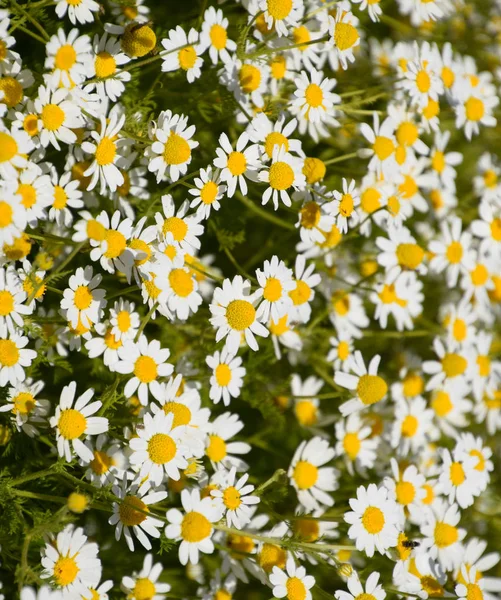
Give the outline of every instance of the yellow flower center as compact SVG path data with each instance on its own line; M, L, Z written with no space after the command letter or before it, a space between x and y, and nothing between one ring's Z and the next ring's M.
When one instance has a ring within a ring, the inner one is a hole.
M224 491L223 496L223 501L225 506L230 510L236 510L242 503L240 493L234 486L230 486Z
M479 585L475 583L470 583L466 584L467 591L466 598L468 600L483 600L484 597L483 592Z
M316 108L323 105L323 92L320 86L311 82L307 87L305 91L305 99L310 108Z
M311 426L317 423L318 418L317 409L314 403L308 400L302 400L297 402L295 406L295 413L298 420L301 425L306 426Z
M271 59L270 64L271 74L274 79L279 80L283 79L285 77L287 64L284 56L280 55L276 55Z
M171 401L164 404L164 410L165 414L173 413L173 417L172 428L174 428L183 425L187 425L190 423L192 415L190 409L185 405L181 403Z
M68 44L60 47L56 53L55 58L55 68L67 71L71 69L75 64L77 59L77 55L75 50L72 45Z
M453 330L453 335L456 340L460 342L466 338L467 332L467 327L465 321L462 319L457 318L454 322L452 330Z
M105 239L106 234L106 230L104 226L95 219L89 219L87 222L86 230L88 238L97 241L101 241Z
M197 55L195 50L193 46L189 46L181 49L178 54L178 58L181 69L187 71L192 68L193 68L195 64L197 59Z
M113 459L105 452L97 450L94 450L94 458L89 464L94 473L98 475L102 475L107 472L114 463Z
M337 352L339 359L343 362L347 360L350 354L350 350L349 343L345 341L340 341L338 345Z
M138 266L145 264L151 257L152 251L148 244L142 240L137 238L133 238L129 244L129 248L136 250L140 250L142 258L135 258L135 265Z
M288 578L286 583L287 597L288 600L305 600L306 596L306 589L304 583L299 578L295 577Z
M481 286L485 285L488 280L489 276L489 272L485 266L481 264L477 264L473 271L472 270L470 274L473 285L477 286Z
M34 114L29 114L25 116L23 123L23 129L32 137L38 133L38 116Z
M24 207L28 209L32 207L36 202L37 197L36 196L36 191L33 185L21 183L19 185L16 193L22 196L21 202Z
M459 537L457 528L453 526L443 522L437 522L434 530L434 534L435 544L440 548L444 548L449 546L457 542Z
M240 152L234 151L229 154L227 162L227 166L232 176L239 176L245 173L247 166L247 162L244 154Z
M272 544L264 543L258 558L258 562L265 572L270 573L275 565L283 570L285 567L287 555L285 551L280 547Z
M300 51L304 51L308 46L306 45L311 39L310 30L305 26L303 25L293 29L293 36L294 44L297 45Z
M361 198L361 207L366 213L371 214L381 206L380 200L381 198L381 193L377 189L373 188L368 188L362 193Z
M400 124L396 131L396 137L399 145L406 146L411 146L415 143L418 138L418 128L413 122L409 121L405 121Z
M413 373L409 373L405 378L403 382L403 392L405 397L410 398L420 395L424 388L424 382L422 378L417 374Z
M267 154L272 159L273 150L275 146L284 147L287 152L289 148L289 144L287 138L282 134L278 132L273 132L268 134L266 138L264 146Z
M255 91L259 88L261 81L261 73L258 67L248 64L244 64L241 68L239 72L239 84L241 89L244 93L249 94Z
M254 306L249 302L245 300L233 300L228 305L226 311L226 317L229 327L237 331L243 331L249 327L254 323L256 314Z
M398 198L395 194L388 199L387 205L390 212L392 216L396 216L399 214L401 206Z
M127 332L131 326L131 322L130 313L125 310L121 310L117 315L117 325L120 331L123 333Z
M77 514L82 514L88 507L89 502L87 497L83 494L78 493L74 492L68 496L67 503L68 509Z
M177 450L176 444L170 436L162 433L159 433L152 436L148 443L148 453L151 461L157 464L164 464L171 461L175 457Z
M484 355L479 355L476 360L479 370L479 375L482 377L486 377L490 374L491 366L491 362L488 356Z
M424 504L429 505L434 501L435 496L433 488L430 484L425 484L424 483L423 488L426 492L426 494L422 501Z
M80 569L74 559L68 556L66 557L60 557L56 562L54 566L54 578L56 582L59 586L67 586L73 582L77 576Z
M461 243L457 241L454 241L447 247L446 254L448 261L452 264L456 264L460 262L463 256L463 249Z
M361 442L357 434L358 433L346 433L343 440L343 446L344 450L348 456L351 460L355 460L359 453L361 448Z
M191 156L191 149L187 141L181 136L171 131L164 147L163 158L167 165L179 165L187 162Z
M353 25L349 23L337 22L335 26L334 35L334 42L336 47L341 51L345 51L354 46L359 39L359 35L357 29Z
M401 432L402 436L408 438L413 437L416 433L418 429L419 423L418 419L412 415L407 415L404 419L401 426Z
M206 454L211 461L216 462L220 462L227 456L226 445L225 441L218 435L213 434L209 436L209 442L208 446L206 450Z
M80 411L73 409L66 409L61 412L58 423L58 428L61 435L64 439L72 440L80 437L84 433L87 426L87 421L84 415Z
M112 333L111 327L110 329L109 327L104 336L104 341L107 347L113 350L115 350L121 347L122 343L120 339L118 340L117 341Z
M0 364L5 367L11 367L18 363L19 357L19 351L15 343L11 340L0 340Z
M376 136L373 146L373 150L375 154L379 160L383 161L390 157L395 150L395 146L393 142L390 138L382 136Z
M163 224L162 230L164 235L170 232L172 235L175 241L180 242L185 238L188 231L188 227L185 221L178 217L173 216L166 219Z
M406 269L413 270L417 268L422 262L424 255L424 250L419 245L412 243L404 243L398 245L396 252L397 259L400 266Z
M148 517L144 513L149 511L148 507L138 496L128 495L123 500L119 507L119 514L122 524L129 527L136 526L143 522Z
M3 289L0 293L0 316L6 316L10 314L14 309L14 298L11 292Z
M319 537L320 532L318 522L314 519L303 518L301 519L297 519L292 522L292 527L294 532L298 537L304 541L309 542L315 542Z
M418 187L416 182L414 178L409 175L405 175L403 183L399 185L399 191L404 199L407 200L411 199L418 191Z
M18 148L16 140L11 136L3 132L0 132L0 163L10 161L18 152Z
M458 354L454 353L447 353L442 360L442 368L447 378L452 378L461 375L464 373L467 367L467 360L463 357Z
M269 183L272 188L278 190L285 190L291 187L294 181L294 172L291 166L285 162L280 161L272 164L269 171Z
M344 292L345 291L340 291L333 295L332 300L332 304L335 312L341 316L345 316L349 312L350 308L350 299L348 293Z
M133 596L134 600L152 600L156 593L156 588L152 581L148 578L137 578L133 591Z
M113 141L108 137L103 137L97 146L95 156L96 156L96 160L99 166L104 166L113 163L115 158L116 152L116 147Z
M293 0L267 0L267 10L269 15L274 19L278 20L282 20L286 18L290 13L293 7Z
M110 229L106 231L105 235L105 239L107 248L104 254L105 258L113 259L118 258L125 250L127 245L125 236L119 231Z
M423 116L428 120L430 120L439 115L440 109L439 103L431 98L429 98L427 106L423 109Z
M435 151L432 157L432 168L439 173L442 173L446 166L445 157L443 152L436 150L438 151Z
M450 467L450 479L452 484L456 487L460 485L464 482L466 478L464 470L462 465L458 462L453 462Z
M222 363L217 366L215 370L215 377L217 382L220 387L225 387L231 382L232 375L230 367L226 364Z
M416 76L416 85L418 89L421 93L427 93L431 86L431 80L429 74L424 70L420 70Z
M227 40L227 32L225 28L219 24L214 24L211 28L209 34L212 46L216 49L219 50L226 48Z
M470 97L464 104L467 119L475 122L480 121L483 117L485 113L485 107L483 101L479 99L474 97Z
M214 181L209 181L205 183L200 192L200 197L203 203L207 205L211 205L216 199L218 192L218 186Z
M156 36L153 30L146 24L139 25L135 22L128 24L121 39L121 46L124 52L131 57L142 57L149 53L156 46Z
M91 305L93 298L92 294L87 285L81 285L76 288L74 299L74 303L75 307L79 310L83 310L88 309Z
M451 401L450 396L447 392L443 391L437 391L434 395L432 400L431 405L433 409L439 417L445 417L453 409L453 405Z
M290 291L289 295L292 300L294 305L297 306L301 305L307 302L311 296L311 288L304 281L300 280L296 280L296 288Z
M14 405L13 410L14 413L19 413L25 415L27 415L33 411L36 405L36 400L32 394L28 392L21 392L16 396L14 397L12 401Z
M431 596L444 596L444 590L437 580L431 576L427 575L420 578L421 585L422 589L426 592Z
M406 506L412 503L415 497L416 491L414 486L411 482L407 481L399 481L396 485L396 498L398 503L402 505Z
M155 285L154 280L154 275L150 274L151 279L147 280L143 279L142 282L145 288L147 293L150 298L154 299L158 298L158 297L161 292L161 290Z
M114 57L110 53L103 51L98 53L95 59L95 67L96 77L101 78L106 78L112 76L116 71L116 62Z
M64 189L61 186L57 185L54 188L54 195L53 208L58 209L56 210L61 210L65 208L67 203L68 197Z
M339 210L340 214L344 217L349 217L352 215L354 208L354 204L353 197L349 194L343 194L339 203Z
M0 79L0 91L4 92L1 102L5 103L10 109L15 106L21 102L23 98L23 90L22 86L15 78L11 77L4 77Z
M383 528L385 524L385 519L384 514L381 509L373 506L368 506L365 510L361 520L364 527L368 533L374 535L380 533Z
M317 203L313 201L308 201L300 210L300 221L301 227L308 229L312 229L316 227L321 217L321 212L320 207Z
M202 514L192 510L185 515L181 524L181 537L186 541L192 543L200 542L210 536L212 532L212 526L209 520Z
M360 377L357 387L357 394L362 402L366 405L371 405L378 402L386 395L388 388L387 383L380 376L365 374Z
M300 490L304 490L309 489L314 486L318 479L318 468L314 465L307 461L299 460L294 469L293 476L297 486Z
M310 185L322 180L326 173L326 167L325 163L321 160L317 158L313 157L309 157L305 159L303 169L302 171L306 178L306 182Z
M250 554L254 548L255 544L251 537L233 534L229 534L227 538L227 546L236 552L231 555L238 559L242 558L241 554Z
M455 79L455 75L453 71L449 67L445 66L442 69L441 76L445 87L449 89L453 84Z
M194 288L194 284L193 279L189 272L187 272L180 268L181 269L174 269L170 272L168 276L170 285L175 294L183 298L188 296L192 293Z
M139 379L141 383L149 383L156 379L157 375L157 365L154 359L149 356L139 356L135 363L134 370L134 375Z
M273 277L268 278L264 287L263 294L264 299L270 302L276 302L281 298L283 291L282 285L279 279Z
M486 461L481 451L474 449L469 452L470 456L477 457L478 461L474 468L478 471L482 472L485 470L486 462Z

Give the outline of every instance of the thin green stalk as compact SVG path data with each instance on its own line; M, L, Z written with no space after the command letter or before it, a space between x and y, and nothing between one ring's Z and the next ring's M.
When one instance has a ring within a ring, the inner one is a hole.
M346 154L324 161L324 165L328 165L340 162L354 158L358 156L358 152L354 152Z
M28 29L21 25L18 25L17 28L18 29L24 33L30 36L34 39L40 42L45 45L46 44L46 40L36 34Z
M50 40L50 36L39 22L26 10L22 6L18 4L16 0L11 0L13 7L17 10L36 27L41 34L43 39L42 42L45 43Z
M238 191L235 196L242 203L251 211L263 219L268 221L276 225L288 230L296 230L295 226L291 223L286 222L273 214L267 211L262 209L258 206L252 201L245 197Z
M156 302L155 302L147 314L144 318L137 332L135 339L136 343L138 341L143 331L147 324L150 320L157 307L158 303Z

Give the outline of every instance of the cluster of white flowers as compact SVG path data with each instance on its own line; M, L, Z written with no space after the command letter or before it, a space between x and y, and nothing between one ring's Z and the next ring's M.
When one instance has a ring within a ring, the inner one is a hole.
M487 552L487 516L500 491L490 493L494 450L501 426L501 369L498 328L501 311L501 163L494 145L501 70L491 66L501 59L501 4L468 10L461 0L397 0L390 17L377 0L237 0L215 7L204 1L199 21L192 15L158 40L151 17L170 8L136 1L44 0L20 4L14 0L0 12L0 389L0 466L11 477L8 494L28 502L65 504L48 527L40 564L33 561L32 534L27 532L16 576L22 600L106 600L114 585L130 600L163 600L172 588L182 598L188 593L163 567L187 565L186 576L202 600L230 600L238 587L262 585L263 596L301 600L328 595L339 600L382 600L388 595L496 600L501 579L484 573L499 564L500 554ZM468 41L459 24L483 32L478 41L496 60L478 60L454 50L442 26ZM147 98L153 97L157 83L175 81L153 114L142 113L137 81L150 65L157 68ZM208 95L231 116L220 126L200 117L189 98L192 88ZM113 560L113 547L138 555L143 567L116 580L117 567L100 559L100 550ZM13 461L14 451L29 442L35 464ZM224 228L234 221L242 225L250 250L231 252L245 237ZM381 584L369 561L377 552L388 565ZM267 409L285 422L290 437L266 423ZM381 38L382 25L396 29L398 40ZM318 564L332 574L329 593L319 587L326 581ZM98 527L87 515L109 511ZM260 409L266 420L258 422L248 404ZM40 14L58 17L51 30ZM251 241L270 236L260 249ZM177 547L176 558L159 550Z

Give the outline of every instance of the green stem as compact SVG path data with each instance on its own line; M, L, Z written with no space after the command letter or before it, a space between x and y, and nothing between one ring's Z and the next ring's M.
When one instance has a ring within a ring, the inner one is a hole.
M17 496L53 502L61 504L67 504L67 498L63 498L63 497L44 494L36 493L28 491L22 490L14 490L14 492Z
M27 11L23 7L18 4L16 0L12 0L12 6L16 9L22 14L36 27L43 37L42 42L45 43L50 40L50 36L39 22Z
M123 296L132 291L137 291L141 289L136 285L132 285L126 288L125 288L107 296L108 301L117 297L119 297Z
M28 29L21 25L18 25L17 28L18 29L24 33L28 35L45 45L46 44L46 40L36 34Z
M351 152L353 153L346 154L324 161L324 165L328 165L340 162L354 158L358 156L358 152Z
M41 471L24 476L18 478L11 481L9 485L14 487L25 483L31 481L44 477L49 476L54 474L54 471L51 469L46 469Z
M253 202L244 196L239 192L236 193L236 198L242 203L251 211L263 219L268 221L276 225L288 230L296 230L295 226L291 223L287 222L272 214L267 211L262 209Z
M144 318L136 334L135 341L137 342L139 339L144 329L151 318L157 307L158 302L155 302L147 314Z
M277 483L287 477L286 471L283 469L277 469L269 479L255 489L252 495L261 496L267 488L275 483Z

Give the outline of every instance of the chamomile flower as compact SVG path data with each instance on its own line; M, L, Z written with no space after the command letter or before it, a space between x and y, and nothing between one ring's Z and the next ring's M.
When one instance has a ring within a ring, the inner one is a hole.
M249 141L249 137L245 131L239 136L234 150L225 132L219 138L220 147L216 149L217 158L214 159L214 165L221 170L220 178L227 184L227 192L228 198L232 198L238 188L243 195L247 195L248 189L246 178L253 179L257 177L256 171L258 162L258 148L254 145L248 146Z
M428 408L424 399L419 395L409 401L401 401L397 402L395 410L395 417L390 437L391 446L396 449L404 456L410 453L416 454L425 447L427 441L435 437L435 432L432 424L433 420L433 410Z
M75 328L80 322L84 327L89 327L100 320L104 309L106 305L105 294L105 290L98 287L102 280L102 276L99 274L93 275L93 268L89 265L84 268L79 267L74 274L70 278L68 283L69 287L65 290L61 302L61 307L64 312L65 317Z
M108 418L93 416L102 405L101 401L96 401L89 403L94 394L94 389L89 389L75 400L76 382L74 381L62 389L59 405L56 408L55 414L50 420L50 424L56 431L58 454L70 462L73 455L72 449L82 460L92 461L93 454L80 438L84 435L97 435L108 431Z
M224 195L227 189L226 185L221 185L221 176L218 169L212 170L212 166L208 166L207 169L200 169L200 177L195 178L194 181L196 188L190 189L189 192L195 198L191 201L190 208L197 208L197 215L208 220L212 209L218 211L220 207L220 200Z
M216 489L211 490L210 494L216 501L218 507L223 511L228 527L234 527L238 529L242 529L250 521L252 514L251 508L260 502L260 497L251 495L254 490L254 486L246 484L249 477L248 472L236 480L236 468L232 467L228 474L223 475L224 483Z
M452 454L444 448L441 454L442 462L438 484L438 488L443 495L447 496L450 504L456 501L460 508L466 508L472 505L476 496L480 495L482 488L482 481L479 473L475 468L478 462L478 458L461 452L455 449Z
M100 193L103 195L108 187L112 193L124 183L124 177L120 169L125 166L125 161L119 151L129 144L129 140L122 138L116 139L125 122L125 114L118 118L116 112L112 112L108 124L103 116L101 116L100 125L100 132L95 131L91 131L93 142L82 142L82 149L87 153L94 157L89 167L83 175L90 178L87 188L88 192L92 190L100 183Z
M332 53L335 58L331 58L331 63L334 70L337 70L337 65L340 63L343 69L348 69L348 62L355 62L354 50L360 43L360 35L357 29L359 22L350 10L345 10L345 7L340 6L336 8L335 16L329 16L329 32L331 39L329 43L332 47Z
M187 35L183 28L178 25L176 28L169 31L169 37L161 41L164 50L159 53L163 60L162 65L162 71L169 72L179 70L185 71L188 82L191 83L201 75L201 67L203 63L201 55L206 48L199 42L199 34L196 29L191 28Z
M35 110L39 116L38 121L38 129L41 145L46 148L50 143L58 150L60 150L59 141L69 144L75 143L77 138L73 130L82 126L81 112L78 106L72 100L68 99L68 91L64 88L53 91L48 87L40 86L38 90L38 95L34 103Z
M97 435L94 445L91 440L87 440L86 443L93 455L92 461L85 460L80 462L87 467L85 474L86 478L90 480L92 484L99 488L103 486L116 483L117 479L122 480L127 462L119 442L108 438L105 434Z
M230 470L234 465L239 471L248 469L247 465L244 461L233 455L239 455L246 454L250 451L251 446L244 442L228 441L243 429L244 424L238 417L238 415L225 412L217 417L209 426L208 431L207 445L205 452L210 460L216 467L220 465Z
M28 163L27 159L27 155L31 153L34 148L34 145L28 134L23 130L14 128L8 129L2 123L0 126L0 176L6 181L18 178L18 170L26 167Z
M463 550L462 541L466 535L466 531L458 526L461 517L457 504L450 504L444 500L439 500L426 515L425 523L421 525L421 532L424 537L421 543L420 552L427 552L431 558L437 559L442 567L447 570L457 568L462 560L463 554Z
M179 548L179 560L182 565L189 563L197 564L199 559L199 552L211 554L214 550L214 544L212 540L213 524L221 518L221 509L216 507L211 497L200 498L200 493L197 488L190 492L186 490L181 491L181 502L184 510L184 514L179 510L174 508L167 511L166 516L169 523L165 529L165 534L168 539L181 540Z
M454 345L450 344L444 345L440 338L435 338L433 345L434 350L439 360L431 361L424 361L423 366L424 372L432 376L426 386L426 390L431 390L435 389L445 381L456 379L461 382L465 382L468 366L473 357L468 349L459 349L454 352Z
M263 13L264 19L269 29L273 29L279 37L289 35L288 28L297 26L302 12L302 4L300 0L260 0L258 7Z
M315 296L315 292L314 288L320 283L321 279L320 275L314 272L316 266L312 263L306 267L306 261L303 255L298 254L296 258L294 269L294 280L296 285L289 293L293 303L293 307L290 313L291 318L304 323L308 322L311 314L311 308L310 304L313 300Z
M33 306L26 306L27 295L21 286L20 281L15 270L0 268L0 336L6 336L9 334L13 334L18 330L23 327L24 322L22 317L31 314L33 310Z
M15 333L6 337L0 336L0 387L5 387L9 382L13 387L25 380L25 373L24 368L29 367L37 355L36 351L26 348L29 342L28 337L20 335L19 333Z
M383 587L379 582L380 573L376 572L372 572L368 577L364 586L360 581L357 574L353 574L348 578L347 583L349 593L341 590L336 591L334 595L335 595L336 600L354 600L362 595L364 597L368 597L372 600L384 600L386 593Z
M171 587L168 583L162 583L158 581L162 573L163 568L161 562L153 564L153 555L149 553L144 558L142 569L137 573L133 573L132 577L128 576L123 577L121 583L121 588L129 600L142 600L148 598L148 600L163 600L166 593L170 591Z
M208 53L213 64L216 65L219 58L225 63L229 62L230 58L230 54L236 50L236 44L233 40L229 39L227 31L229 23L228 19L224 17L222 9L217 9L211 6L205 11L200 36L200 43L204 48L208 48Z
M167 491L160 491L148 492L147 490L141 491L135 483L128 487L127 474L124 474L121 484L113 486L112 490L119 502L113 502L113 513L108 522L112 525L116 525L115 536L117 541L121 539L122 531L130 551L134 552L134 543L132 534L133 532L141 544L146 550L151 550L151 543L148 537L159 538L161 534L158 528L163 524L161 520L150 515L148 506L163 501L167 496Z
M44 381L34 381L30 379L16 385L8 391L7 403L0 406L0 412L11 412L13 420L18 431L22 431L31 437L39 435L38 425L45 423L50 407L50 401L36 397L44 387Z
M273 567L273 571L270 575L270 582L273 587L273 596L277 598L287 598L287 600L297 600L301 598L305 600L311 600L312 596L310 589L315 585L315 578L310 575L306 575L306 569L301 566L296 566L293 558L289 557L285 566L286 572L276 566Z
M301 71L300 76L294 80L296 87L295 98L292 102L291 107L297 109L300 115L313 124L327 120L327 117L332 115L335 110L335 105L341 102L340 95L331 92L336 85L336 80L325 77L322 71L313 69L308 72Z
M329 445L328 441L319 437L315 437L307 441L303 441L296 450L288 470L288 474L291 485L296 489L299 502L307 510L317 510L322 506L328 507L334 505L334 500L330 494L338 488L337 477L338 473L335 468L324 466L334 458L336 452Z
M350 368L356 375L340 371L335 371L335 383L350 390L355 390L356 395L350 400L344 403L340 407L341 413L346 416L352 413L363 409L382 400L386 395L388 390L388 386L384 379L377 374L378 368L381 358L379 355L374 356L371 360L367 369L360 351L356 351L350 364Z
M267 183L269 187L265 190L262 196L262 204L265 205L271 198L273 202L276 211L279 205L279 198L287 206L291 206L291 199L288 191L292 188L295 190L305 187L305 177L302 171L302 161L298 158L293 156L286 151L284 146L275 145L272 156L272 161L269 167L259 172L258 177L260 181Z
M176 257L169 272L165 274L165 269L160 268L155 279L155 283L161 291L159 298L159 302L166 305L169 311L176 315L178 319L183 321L187 319L191 313L196 313L202 302L202 298L198 291L198 282L188 267L184 265L184 261L183 257Z
M158 378L167 377L173 372L173 366L167 362L171 351L160 346L160 342L155 339L148 343L146 336L141 335L138 341L126 340L118 351L120 362L114 367L118 373L134 375L128 381L124 389L124 394L128 399L136 392L143 407L147 405L149 392L156 398L160 398L161 390Z
M124 299L120 299L114 303L114 307L110 309L110 318L111 332L115 339L123 341L135 338L140 324L140 317L138 313L135 309L135 304Z
M216 343L226 337L226 347L229 352L236 354L243 335L246 342L252 350L257 351L259 347L254 335L265 337L269 336L269 331L259 322L257 312L255 307L261 295L260 290L249 295L250 283L237 274L232 281L225 279L221 287L217 287L214 291L212 301L209 307L212 314L210 321L216 330Z
M492 455L492 450L486 445L481 437L476 437L471 433L460 434L455 450L461 458L464 456L473 458L474 470L479 474L480 480L479 484L483 492L486 489L490 480L490 472L494 470L494 465L491 459Z
M174 114L169 110L160 112L157 123L151 126L150 137L153 141L152 145L147 148L146 155L149 159L148 170L156 175L157 183L163 180L166 175L173 182L177 181L181 175L185 175L192 158L192 150L200 144L192 139L195 132L195 125L188 126L188 116Z
M139 469L139 477L142 481L147 477L156 487L160 486L166 476L176 481L180 479L180 469L184 469L188 466L187 457L191 457L192 453L187 443L184 426L173 427L174 415L160 411L152 417L149 413L145 414L142 425L136 428L137 437L133 437L129 443L132 452L129 459L131 464Z
M497 96L484 94L473 88L470 92L463 91L461 100L455 105L456 117L456 128L464 128L464 134L469 141L473 135L478 135L480 130L480 124L489 127L494 127L497 122L496 118L491 114L499 103L499 99Z
M2 185L0 181L0 246L13 244L15 239L21 236L25 229L27 224L27 212L25 207L22 203L21 197L16 192L16 186L5 183Z
M199 215L187 215L188 207L188 201L185 201L177 211L172 196L165 194L162 198L162 203L163 213L156 213L155 218L159 232L164 238L166 242L170 245L174 244L175 248L179 248L184 252L195 254L200 247L200 240L197 238L204 232L204 226L199 223L201 219ZM167 255L167 246L164 251ZM178 255L174 252L174 257Z
M52 578L61 594L62 600L71 600L77 596L82 597L90 595L90 588L96 586L101 576L101 562L98 557L98 545L94 542L90 543L82 528L76 528L72 525L68 525L56 536L52 536L42 549L41 563L43 568L42 579Z
M90 92L95 90L99 96L103 101L108 98L115 103L125 90L125 85L131 78L130 72L120 69L131 60L121 49L120 43L115 37L109 36L106 31L101 37L95 34L93 42L93 54L88 57L86 62L88 77L97 79L97 81L87 84L84 89Z
M454 217L448 221L444 221L441 226L441 240L431 241L429 245L429 249L434 255L430 263L430 268L434 271L438 273L446 270L447 282L449 287L454 287L457 283L460 272L473 267L473 257L470 247L472 236L468 231L462 231L462 223L460 218Z
M426 268L423 261L425 253L424 249L418 244L407 228L403 226L397 227L393 225L388 228L388 239L384 237L378 237L375 242L381 251L377 256L378 263L385 267L386 273L386 281L391 284L403 270L409 270L416 271L420 274L426 274Z
M50 176L46 174L42 174L38 168L32 168L28 167L21 172L19 178L16 193L21 196L23 205L26 209L26 217L30 227L36 227L39 220L45 220L47 217L45 209L52 203L52 188Z
M392 457L391 462L392 478L386 478L384 482L385 487L388 489L390 498L396 501L400 515L400 528L404 526L407 517L413 522L420 522L423 506L422 502L426 495L426 490L424 486L426 480L424 476L420 473L415 465L410 465L405 468L400 468L396 460Z
M63 18L67 13L71 23L75 26L77 23L90 23L94 21L94 17L93 13L99 11L99 4L93 0L57 0L55 10L58 17Z
M224 406L229 406L231 399L239 397L241 388L243 384L243 378L246 373L246 369L242 366L242 359L230 353L224 348L221 352L217 351L212 355L206 357L206 363L212 371L209 395L210 399L217 405L222 398Z
M79 29L73 28L67 36L61 26L56 34L52 36L46 46L47 57L45 61L45 69L49 69L53 72L45 76L48 86L53 89L62 88L70 89L75 85L81 84L84 80L86 76L85 61L91 51L90 37L86 35L79 36ZM89 0L82 0L88 4Z
M342 180L342 193L336 190L332 191L334 197L332 215L336 220L336 225L341 233L346 233L349 228L348 224L352 227L358 223L359 219L357 212L357 208L360 203L360 198L354 179L349 182L344 178Z
M249 125L247 132L251 141L259 145L261 157L261 161L266 162L272 159L275 146L283 146L287 152L294 154L301 154L301 142L297 139L291 139L290 137L297 127L297 119L292 119L285 123L286 117L285 113L281 113L275 122L271 121L267 115L261 112L256 115Z
M465 428L468 424L467 414L471 411L473 406L471 401L465 398L467 391L461 383L454 381L448 381L441 387L432 392L430 400L430 405L435 414L435 419L439 427L445 434L454 438L457 436L457 428Z
M349 472L353 474L353 466L361 468L372 468L376 460L376 451L379 444L379 440L372 436L372 429L361 420L358 413L353 413L345 420L340 420L335 423L335 433L337 441L335 449L337 455L345 458L347 463Z
M353 511L345 513L344 520L351 525L348 531L349 538L354 540L358 550L366 553L368 557L372 557L376 549L383 555L388 548L397 546L399 511L395 501L389 498L387 489L383 487L379 488L373 483L366 488L360 485L357 489L357 497L348 501Z
M79 189L79 180L72 180L72 176L71 172L65 172L59 179L56 173L52 178L52 193L51 202L49 210L49 220L54 221L60 226L68 227L73 221L73 214L70 208L78 209L83 207L82 193Z
M292 270L286 267L283 261L279 261L278 257L275 254L270 261L264 261L263 270L257 269L256 276L259 284L262 290L262 300L257 311L257 316L261 321L266 322L271 318L277 322L292 306L292 300L289 294L295 287Z
M319 419L319 400L316 396L323 386L323 382L321 379L311 376L302 381L298 374L293 373L291 380L291 391L294 398L294 409L295 415L300 425L306 427L315 426Z
M368 124L364 123L360 124L360 130L362 134L371 145L371 148L365 149L360 152L360 155L364 157L371 157L368 167L369 171L374 171L378 176L382 174L388 176L392 175L395 172L397 164L395 159L396 143L396 139L394 135L396 123L388 116L380 125L379 115L374 112L372 129Z
M104 228L104 237L100 240L90 240L93 247L90 256L91 260L95 261L99 261L103 269L110 273L114 273L116 269L125 274L130 281L131 270L134 264L135 254L127 245L132 233L132 223L131 219L122 219L120 211L115 211L111 217L111 219L106 211L102 211L97 220Z

